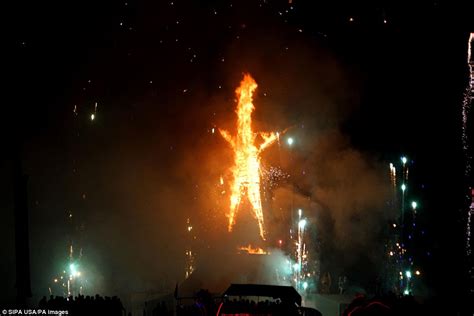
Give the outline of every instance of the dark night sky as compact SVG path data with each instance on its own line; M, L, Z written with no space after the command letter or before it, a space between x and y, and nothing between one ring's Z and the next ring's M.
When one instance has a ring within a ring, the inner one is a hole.
M8 298L14 294L11 164L15 144L21 144L25 172L30 175L31 248L33 289L37 294L63 256L64 237L68 233L63 224L66 210L82 214L88 233L83 237L92 261L98 266L108 266L102 274L108 290L120 292L124 283L135 289L147 288L138 281L130 283L127 272L157 264L163 272L173 267L160 254L173 257L175 247L150 240L157 229L161 238L179 238L179 232L168 227L177 219L166 208L187 209L193 202L196 182L190 162L202 158L199 147L215 149L208 141L202 141L211 126L232 126L233 91L243 72L250 71L259 83L262 109L255 114L259 126L267 130L306 123L318 131L335 125L353 148L381 164L397 160L403 152L412 159L414 191L422 198L428 214L421 215L431 235L429 244L434 256L427 262L430 287L440 290L462 277L463 225L461 209L465 204L466 181L463 177L464 166L461 142L461 101L467 80L466 53L472 7L458 7L446 1L369 1L360 6L353 1L314 2L294 0L292 7L284 1L150 1L123 0L119 1L17 1L4 10L8 27L7 89L4 101L2 133L6 138L1 163L2 177L0 206L5 219L0 224L2 246L1 279L8 279L0 294ZM129 260L128 250L138 248L140 253L153 252L153 256L139 255L134 264L121 265L117 262ZM156 228L149 223L151 210L156 210ZM98 105L97 120L89 121L96 101ZM313 107L304 96L311 96L322 103ZM122 235L126 242L122 245L113 236ZM103 249L113 249L112 261ZM78 117L73 116L74 104L78 110ZM304 117L309 112L315 119ZM164 277L159 273L152 278Z

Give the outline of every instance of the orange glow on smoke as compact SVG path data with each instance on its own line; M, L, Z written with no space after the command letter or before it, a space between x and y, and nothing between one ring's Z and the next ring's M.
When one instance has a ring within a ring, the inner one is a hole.
M249 254L254 254L263 255L270 254L270 253L266 251L261 248L257 247L258 248L254 248L250 245L246 246L243 246L238 248L238 250L247 252Z
M266 148L276 141L278 137L276 133L264 133L266 132L254 133L252 130L252 120L251 115L254 109L252 101L254 91L257 87L257 83L249 74L245 74L240 86L235 91L238 98L238 105L236 111L238 117L237 124L237 136L231 136L226 130L219 130L223 138L230 144L234 151L234 165L231 170L233 177L233 181L231 184L231 189L229 221L228 230L231 231L235 222L235 217L242 198L246 194L252 206L254 215L257 219L261 238L265 241L264 219L261 200L260 189L260 153ZM259 134L263 141L258 147L255 143L255 139Z

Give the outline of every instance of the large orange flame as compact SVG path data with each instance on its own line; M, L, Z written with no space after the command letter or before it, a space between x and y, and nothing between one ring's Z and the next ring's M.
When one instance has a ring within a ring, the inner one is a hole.
M242 198L246 194L252 206L254 214L258 222L260 234L261 238L265 240L264 219L261 200L260 189L260 153L278 139L278 134L261 132L259 133L253 133L251 124L252 122L251 115L254 109L253 100L253 93L257 87L257 83L249 74L245 74L240 86L235 91L238 98L238 105L236 111L238 117L237 126L237 136L231 136L226 130L219 130L223 138L230 144L234 151L235 158L234 165L231 170L233 175L233 182L231 185L231 191L229 221L228 230L231 231L235 222L235 216ZM255 143L255 139L257 135L262 136L263 142L257 147Z
M269 252L268 252L261 248L257 247L256 248L252 247L250 244L247 246L243 246L238 248L238 250L246 253L252 255L266 255L271 253Z

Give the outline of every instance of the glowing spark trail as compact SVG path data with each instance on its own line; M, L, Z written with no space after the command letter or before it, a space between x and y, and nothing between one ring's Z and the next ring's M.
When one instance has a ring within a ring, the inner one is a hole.
M467 63L469 70L469 78L468 85L465 90L463 102L462 107L462 141L463 147L465 154L466 163L465 170L465 175L469 176L471 169L471 164L469 150L467 131L468 116L471 104L471 102L474 97L474 60L472 56L472 49L474 45L474 33L470 33L468 44L467 59Z
M238 117L237 126L237 136L232 136L225 130L219 130L223 138L230 144L234 151L234 166L232 167L233 181L231 185L231 191L229 221L228 230L231 231L235 222L235 216L241 201L242 197L246 194L252 206L254 214L258 222L261 239L265 239L264 220L261 200L260 185L260 155L262 151L276 141L278 137L276 133L268 133L264 132L256 133L252 131L252 122L251 115L254 109L252 101L254 91L257 87L257 83L249 74L245 74L239 88L235 91L238 98L238 105L236 111ZM255 143L257 135L260 135L263 141L258 147Z
M395 195L395 193L397 185L396 173L396 169L395 167L391 162L390 165L390 179L392 187L392 191L393 191Z
M189 217L186 222L188 235L188 244L186 247L185 252L186 258L185 256L186 261L185 270L185 277L186 279L193 273L195 269L194 265L195 259L195 255L196 255L192 248L193 248L191 244L193 240L193 239L197 238L192 233L193 228L191 224Z
M468 42L467 59L467 63L469 71L469 76L468 85L465 90L462 108L462 142L465 159L465 174L466 178L469 178L471 174L471 169L472 157L470 153L469 143L469 139L467 131L468 127L468 118L471 105L474 98L474 59L472 55L472 50L474 47L474 33L470 33L470 36ZM471 238L472 228L472 218L474 214L474 189L471 189L471 195L472 203L469 210L467 211L466 230L466 254L469 259L472 260L472 242ZM472 265L468 270L470 278L473 279L474 271ZM473 291L472 286L470 291Z

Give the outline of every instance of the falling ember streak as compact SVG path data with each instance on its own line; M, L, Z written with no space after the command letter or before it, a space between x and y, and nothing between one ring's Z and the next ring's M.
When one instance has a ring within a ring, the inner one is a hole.
M219 129L220 135L230 144L234 151L235 160L234 165L231 170L233 175L233 182L231 185L231 191L229 221L228 230L231 231L235 222L235 216L243 196L245 192L252 206L254 214L258 222L261 239L265 239L264 222L260 191L260 153L266 148L276 141L279 136L275 133L264 133L266 132L254 133L252 130L252 122L251 115L254 109L252 101L253 93L257 87L257 83L249 74L245 74L239 88L235 91L238 98L238 105L236 111L238 117L237 126L237 136L231 136L227 131ZM264 141L257 147L255 140L258 134Z

